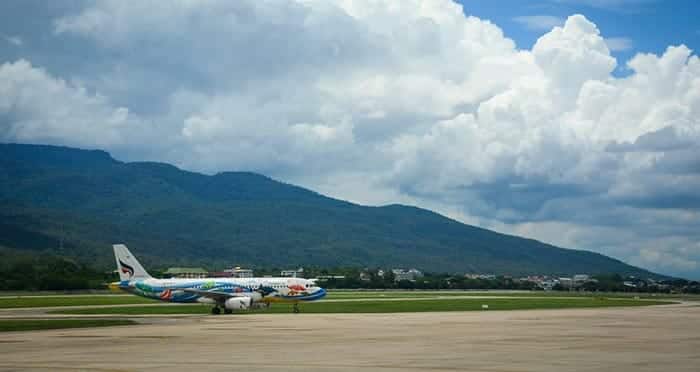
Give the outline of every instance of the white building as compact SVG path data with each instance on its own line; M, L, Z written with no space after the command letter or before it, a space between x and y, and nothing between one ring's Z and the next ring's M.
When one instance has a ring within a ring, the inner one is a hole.
M303 277L304 271L304 270L301 266L299 269L293 270L282 270L280 275L283 277Z
M254 274L252 269L245 269L237 266L233 268L224 270L224 272L232 274L231 275L231 277L238 278L250 278L254 277Z
M554 287L558 282L556 280L550 279L547 279L536 282L538 286L544 290L549 291L553 289Z
M360 273L359 278L362 281L370 281L371 279L371 274L363 271L363 272Z
M195 278L204 278L208 276L208 272L205 269L197 267L196 268L188 267L172 267L163 273L167 278L186 278L190 279Z
M560 277L558 280L559 284L565 288L571 288L573 284L573 282L572 278L566 277Z
M343 275L320 275L316 277L319 281L338 280L344 280L346 277Z
M475 279L492 280L496 279L496 275L494 274L477 274L469 273L464 275L466 277L464 278Z
M414 268L408 270L402 269L392 269L392 273L394 274L394 280L398 282L398 281L405 280L414 281L418 278L423 277L423 273Z

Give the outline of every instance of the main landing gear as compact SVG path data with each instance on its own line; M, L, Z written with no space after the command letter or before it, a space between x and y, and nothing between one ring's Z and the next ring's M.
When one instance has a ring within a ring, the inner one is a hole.
M212 307L211 312L212 315L217 315L221 313L221 309L217 306L213 306L215 307Z
M298 303L294 303L293 308L293 312L295 313L299 313L300 311Z
M217 315L221 314L222 308L221 308L217 306L213 306L215 307L212 307L211 312L212 315ZM223 309L223 313L226 314L232 314L234 310L228 309L224 307Z

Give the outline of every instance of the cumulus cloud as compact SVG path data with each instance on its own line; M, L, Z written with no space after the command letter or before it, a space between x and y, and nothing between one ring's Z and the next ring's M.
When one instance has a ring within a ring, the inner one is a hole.
M54 37L81 41L93 53L109 56L110 69L76 71L69 82L25 61L7 61L0 69L0 116L7 125L0 132L1 140L74 144L103 147L123 158L147 157L206 172L239 169L258 171L339 197L372 204L403 202L431 208L463 221L506 232L517 233L574 248L590 249L664 272L700 276L697 253L700 176L700 61L685 45L670 47L661 55L640 54L625 63L631 74L621 79L611 75L619 62L610 54L618 46L582 14L551 26L530 50L520 50L495 24L465 14L461 6L448 0L387 2L338 0L236 1L187 1L154 4L104 0L53 21Z
M630 38L622 37L612 37L610 38L606 38L605 41L609 49L614 52L617 51L625 51L633 49L633 42Z
M0 35L6 42L18 47L22 46L24 43L22 39L18 36Z
M137 119L130 116L128 108L111 106L106 98L98 94L91 94L83 87L50 76L45 70L32 66L28 61L21 60L0 65L0 118L9 123L0 129L0 138L6 141L55 143L88 146L109 146L125 142L125 136L139 124Z
M566 20L558 16L544 15L532 15L530 16L522 16L514 17L513 20L531 30L540 31L548 31L555 27L563 25Z

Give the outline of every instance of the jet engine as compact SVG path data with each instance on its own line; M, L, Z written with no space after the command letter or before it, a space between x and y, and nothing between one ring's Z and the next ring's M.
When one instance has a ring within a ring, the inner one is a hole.
M245 310L251 307L251 297L234 297L226 300L224 304L224 307L229 310Z

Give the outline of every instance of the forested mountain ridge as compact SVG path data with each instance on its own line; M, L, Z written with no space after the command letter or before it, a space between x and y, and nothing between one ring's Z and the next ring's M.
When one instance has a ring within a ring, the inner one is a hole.
M40 145L0 144L0 246L73 256L104 266L112 262L111 243L124 242L149 265L197 264L218 265L233 264L291 267L301 265L336 266L413 267L436 272L474 272L518 275L527 274L615 273L654 278L653 273L593 252L559 248L533 240L502 234L461 223L424 209L399 205L369 207L329 198L309 190L280 182L258 174L246 172L225 172L210 176L181 170L169 164L146 162L127 163L115 160L107 152Z

